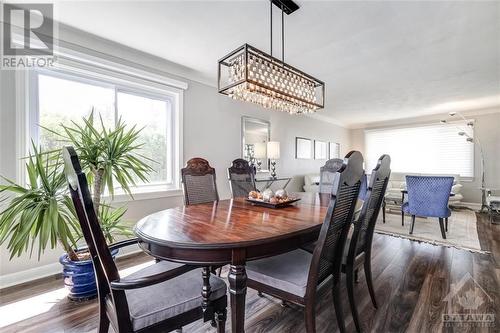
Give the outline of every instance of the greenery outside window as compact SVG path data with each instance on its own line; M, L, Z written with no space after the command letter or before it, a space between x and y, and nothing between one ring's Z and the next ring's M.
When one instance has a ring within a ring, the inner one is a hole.
M179 94L174 90L151 88L114 82L112 76L108 79L69 71L53 70L37 70L30 74L28 85L29 92L28 141L32 140L45 151L60 148L65 144L57 135L45 129L58 130L61 123L68 125L73 121L78 122L84 117L88 117L91 111L101 116L106 126L113 127L120 119L126 124L135 124L137 129L144 128L141 132L139 143L144 144L139 153L155 162L147 162L153 169L149 176L150 182L146 184L137 179L137 186L131 190L133 194L149 192L162 192L180 189L180 183L177 173L180 147L179 118ZM117 188L114 193L120 194L121 190Z

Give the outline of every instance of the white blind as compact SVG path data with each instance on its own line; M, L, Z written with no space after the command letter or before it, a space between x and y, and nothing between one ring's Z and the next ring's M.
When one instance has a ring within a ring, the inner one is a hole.
M391 156L391 168L393 172L442 174L458 174L463 177L473 177L474 155L474 144L466 141L466 137L457 135L460 130L466 131L469 136L473 137L473 129L467 127L463 121L450 124L441 124L411 127L369 130L365 130L366 170L373 170L378 159L383 153Z

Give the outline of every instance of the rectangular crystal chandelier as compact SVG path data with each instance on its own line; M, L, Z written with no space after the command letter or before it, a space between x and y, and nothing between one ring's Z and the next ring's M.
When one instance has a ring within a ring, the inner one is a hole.
M255 103L267 108L274 109L294 114L312 113L324 107L325 84L321 81L250 45L245 44L218 61L218 92L238 100Z

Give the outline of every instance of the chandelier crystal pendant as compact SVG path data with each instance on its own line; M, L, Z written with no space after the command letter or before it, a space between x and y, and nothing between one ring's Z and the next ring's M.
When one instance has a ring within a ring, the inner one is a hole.
M274 109L294 114L312 113L324 107L325 83L291 66L284 62L284 13L289 14L299 8L292 0L271 0L271 55L259 50L251 45L244 44L218 61L218 87L219 93L224 94L234 99L254 103L270 109ZM280 60L272 56L272 8L273 4L279 7L282 13L282 59Z

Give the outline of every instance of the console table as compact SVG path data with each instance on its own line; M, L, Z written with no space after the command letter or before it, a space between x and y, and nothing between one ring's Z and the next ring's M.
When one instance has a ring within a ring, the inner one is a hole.
M265 186L261 189L264 190L270 187L276 182L285 182L283 186L281 188L285 189L288 185L290 182L292 178L290 177L279 177L275 178L271 177L269 177L265 178L255 179L256 187L258 183L263 183L264 185Z

